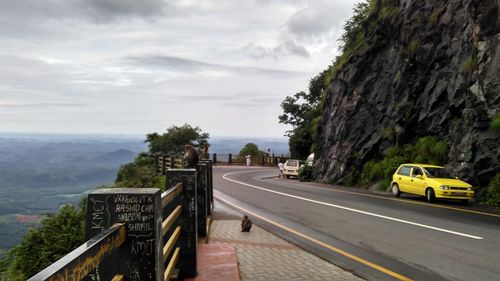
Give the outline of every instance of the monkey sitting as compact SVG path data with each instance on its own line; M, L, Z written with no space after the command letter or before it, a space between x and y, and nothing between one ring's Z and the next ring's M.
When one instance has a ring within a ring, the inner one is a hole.
M184 148L184 159L186 164L186 168L195 168L199 160L199 155L195 148L194 148L190 145L185 145Z
M205 143L203 147L203 150L201 152L201 158L204 159L209 159L209 144L207 143Z
M241 227L242 228L241 232L249 232L252 226L252 222L251 221L248 217L247 215L244 215L242 220Z

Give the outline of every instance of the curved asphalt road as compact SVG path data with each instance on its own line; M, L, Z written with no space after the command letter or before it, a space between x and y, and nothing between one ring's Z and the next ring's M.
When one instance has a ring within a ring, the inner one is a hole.
M277 169L246 167L214 167L214 194L219 201L250 214L251 218L267 229L332 262L368 280L489 280L500 280L500 213L484 213L475 207L469 207L447 202L428 204L418 198L410 198L396 199L386 195L367 192L358 189L310 183L302 183L297 181L277 178Z

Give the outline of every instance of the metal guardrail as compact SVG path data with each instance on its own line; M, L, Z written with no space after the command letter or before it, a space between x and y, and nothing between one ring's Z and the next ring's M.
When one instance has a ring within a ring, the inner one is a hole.
M166 191L161 193L159 189L147 188L116 188L96 190L88 195L86 222L86 236L88 241L56 262L29 279L30 281L47 280L111 280L115 281L126 280L149 280L164 281L173 278L180 280L187 277L195 277L197 273L196 253L197 237L206 235L207 219L211 213L213 205L212 161L200 161L196 169L165 169Z
M216 165L220 164L227 165L246 165L246 160L244 157L240 157L237 153L235 154L231 153L227 154L223 154L213 153L214 154L209 154L208 159L212 160L213 164ZM276 166L279 162L284 163L289 157L289 155L285 155L283 154L279 155L271 154L272 155L251 157L251 166Z

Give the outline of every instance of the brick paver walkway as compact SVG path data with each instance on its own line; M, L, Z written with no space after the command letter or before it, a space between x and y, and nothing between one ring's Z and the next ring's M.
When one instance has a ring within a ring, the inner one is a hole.
M209 243L228 243L232 245L236 248L241 277L242 281L280 280L325 280L354 281L363 280L353 274L323 260L270 233L265 230L254 225L249 233L240 232L240 220L214 220L212 224L209 236L210 238Z

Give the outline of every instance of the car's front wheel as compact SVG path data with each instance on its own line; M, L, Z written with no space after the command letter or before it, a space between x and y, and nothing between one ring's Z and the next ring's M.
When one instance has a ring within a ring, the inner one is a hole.
M426 191L426 198L427 202L431 203L435 201L435 194L433 189L432 188L428 188Z
M391 191L393 196L395 197L399 197L401 192L400 191L398 184L394 183L392 186Z

